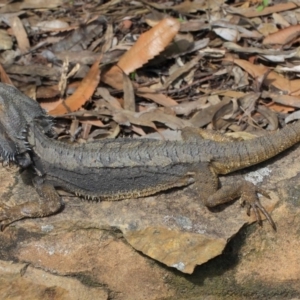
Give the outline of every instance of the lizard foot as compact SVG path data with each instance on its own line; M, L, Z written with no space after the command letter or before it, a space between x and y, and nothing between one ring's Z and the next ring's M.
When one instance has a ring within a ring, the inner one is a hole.
M250 216L251 212L251 208L254 213L256 219L260 226L261 225L262 225L261 213L263 214L270 224L275 231L277 230L276 225L271 216L260 202L258 197L257 194L258 193L269 199L271 199L270 198L269 194L265 191L261 189L256 187L252 184L248 185L247 183L247 194L243 191L241 195L241 205L246 207L247 211L247 215Z
M53 186L36 181L35 187L41 198L37 201L29 201L22 204L13 206L9 206L6 204L0 204L0 230L2 231L10 224L21 219L26 218L37 218L41 217L48 216L55 213L62 207L62 203L60 198Z
M11 207L6 204L1 204L0 207L0 230L3 231L7 226L16 221L22 219L26 217L26 216L23 211L24 205L20 205L14 206Z
M270 200L269 194L263 190L257 187L253 183L246 181L242 181L241 183L234 185L228 185L222 187L209 197L205 203L209 207L213 207L217 205L231 201L240 197L242 206L246 206L247 210L247 214L250 215L251 209L252 209L255 215L257 221L260 225L262 224L261 213L263 214L271 225L274 230L276 230L276 226L275 223L269 214L260 202L257 194L261 194Z

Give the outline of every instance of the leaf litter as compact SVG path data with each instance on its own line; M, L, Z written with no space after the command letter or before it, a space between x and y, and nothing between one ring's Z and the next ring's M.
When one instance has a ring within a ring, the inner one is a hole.
M172 1L85 1L77 2L59 0L47 2L25 0L20 2L3 2L0 8L1 64L0 73L2 82L11 83L31 97L37 100L48 113L57 117L56 127L60 138L93 140L100 138L130 136L155 136L159 138L171 136L170 132L189 126L216 129L243 137L248 135L239 132L256 132L260 130L275 130L290 121L299 119L300 97L299 5L298 1L283 3L267 3L263 1L230 1L216 0L204 1L198 0Z

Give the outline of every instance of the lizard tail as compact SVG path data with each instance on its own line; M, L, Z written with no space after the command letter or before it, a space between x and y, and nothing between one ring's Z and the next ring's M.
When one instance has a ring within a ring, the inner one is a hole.
M212 163L215 169L218 174L226 174L249 166L254 165L273 157L294 145L300 142L300 121L285 127L279 131L270 133L266 135L246 141L227 143L220 143L220 147L222 147L222 157L216 157Z

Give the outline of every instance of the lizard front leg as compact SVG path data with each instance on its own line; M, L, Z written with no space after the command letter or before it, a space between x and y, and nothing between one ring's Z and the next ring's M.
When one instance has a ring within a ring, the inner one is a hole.
M47 216L53 214L59 210L62 206L61 198L55 190L54 186L44 181L44 179L40 177L36 177L33 181L34 186L37 192L40 197L39 201L29 201L22 204L11 207L3 203L0 207L0 226L1 232L10 224L18 220L25 218L31 218L42 217Z
M218 189L218 178L216 173L214 172L213 167L208 164L206 165L201 164L200 171L195 172L194 176L196 189L200 192L203 198L203 203L208 207L212 207L229 202L240 197L242 205L246 205L247 210L247 214L250 215L251 208L255 214L257 220L260 225L261 223L261 217L260 212L264 215L271 225L275 231L277 227L269 214L266 210L261 204L257 195L258 193L268 198L270 198L267 192L257 187L250 182L243 180L233 185L226 185Z

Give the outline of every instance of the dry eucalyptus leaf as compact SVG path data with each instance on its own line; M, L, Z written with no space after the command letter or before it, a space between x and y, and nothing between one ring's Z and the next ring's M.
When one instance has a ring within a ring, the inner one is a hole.
M44 31L52 31L53 29L60 30L64 30L69 28L69 24L67 22L60 20L59 20L55 19L57 20L52 20L39 22L36 24L35 25L39 30Z
M166 47L172 40L178 32L180 28L180 23L178 20L171 18L167 18L159 22L156 26L155 26L148 31L142 34L132 48L125 53L119 60L118 65L123 71L127 75L139 68L166 48Z
M59 52L68 50L77 51L86 50L86 45L88 45L93 39L101 34L103 30L103 24L107 22L101 16L95 20L83 26L78 27L76 30L72 31L70 35L58 42L52 45L53 52Z
M19 18L20 17L15 16L11 18L10 19L10 24L18 43L19 48L22 54L27 53L30 47L30 44L28 39L27 34L24 28L23 24Z
M5 5L0 9L0 13L10 13L17 12L23 9L37 9L48 8L48 9L52 8L56 8L59 6L63 5L65 1L63 0L54 0L50 1L38 0L24 0L20 2L16 2L8 3Z
M224 39L228 41L237 41L241 38L240 37L238 30L230 28L214 28L213 31L218 35Z
M54 109L48 112L49 114L54 115L61 115L66 113L73 112L77 110L90 99L98 85L100 79L100 75L99 64L101 59L100 57L93 65L88 73L74 93L74 94L69 97L62 103Z
M224 0L196 0L192 1L190 0L186 0L177 5L172 6L172 9L179 12L184 14L189 13L194 13L198 11L203 11L210 10L215 11L213 10L218 10L220 6L224 4Z
M268 98L271 98L273 102L287 106L291 107L300 108L300 96L283 95L272 93L263 93L264 96Z
M195 20L191 19L193 20L183 21L181 24L180 28L180 32L191 32L196 31L205 30L210 28L210 25L206 23L202 20Z
M187 126L191 126L191 124L189 121L181 119L177 117L172 115L166 114L157 109L153 110L141 113L140 118L140 119L147 120L154 122L158 122L164 124L168 127L174 130L182 129L183 128Z
M269 124L268 126L268 130L274 130L278 129L278 126L279 124L277 115L272 110L267 107L260 105L258 105L257 108L257 112L258 112L262 115L268 120Z
M247 61L239 59L237 59L233 62L243 68L246 71L254 78L258 78L263 76L267 74L267 76L265 80L265 84L270 84L282 91L291 93L293 95L300 95L300 91L299 89L300 83L300 79L294 80L289 80L280 75L273 71L270 71L269 68L262 65L255 65Z
M225 42L224 45L227 49L233 51L237 53L256 54L259 54L265 58L271 61L276 62L283 62L287 59L290 58L299 58L300 56L300 51L297 49L293 49L285 51L280 49L263 49L255 47L242 47L234 43L230 42Z
M203 109L210 105L211 104L206 104L207 100L207 97L203 97L197 100L188 102L188 101L183 102L177 105L169 107L175 112L176 115L182 115L187 116L191 114L193 112L197 110Z
M6 50L11 49L13 44L12 37L8 35L7 31L3 30L0 30L0 39L1 41L0 46L0 50Z
M122 108L120 102L114 97L110 94L107 88L101 87L99 88L98 88L95 94L98 95L99 95L105 100L111 104L115 109L120 109Z
M185 73L186 73L192 69L194 67L195 67L202 56L203 55L199 55L195 57L190 61L185 64L184 65L184 66L178 69L167 79L163 85L163 89L169 88L168 87L169 85L179 77Z
M1 82L7 83L8 84L13 85L9 77L6 72L3 68L1 64L0 65L0 74Z
M225 9L228 13L241 15L245 17L252 18L260 16L265 16L273 13L285 11L290 10L297 8L297 4L292 2L288 2L284 3L281 3L275 4L272 6L263 7L265 8L262 10L258 10L257 7L243 8L244 7L239 8L231 6L226 7Z
M292 121L299 120L300 118L300 112L299 110L293 113L288 115L285 119L285 123L288 123Z
M129 77L124 72L123 76L123 80L124 102L124 109L127 110L135 112L135 96L133 86L131 81Z
M284 45L290 42L294 39L300 36L300 25L293 25L295 26L290 26L286 28L280 30L267 36L263 41L263 44L266 45L276 44L279 45Z
M118 110L113 113L113 120L116 122L121 125L129 126L132 124L136 125L149 127L155 129L156 129L156 127L151 118L150 118L145 115L125 110Z
M177 102L170 97L167 96L161 93L155 91L150 88L146 87L139 87L137 91L137 95L144 98L149 99L155 102L156 103L166 107L170 106L177 105Z

